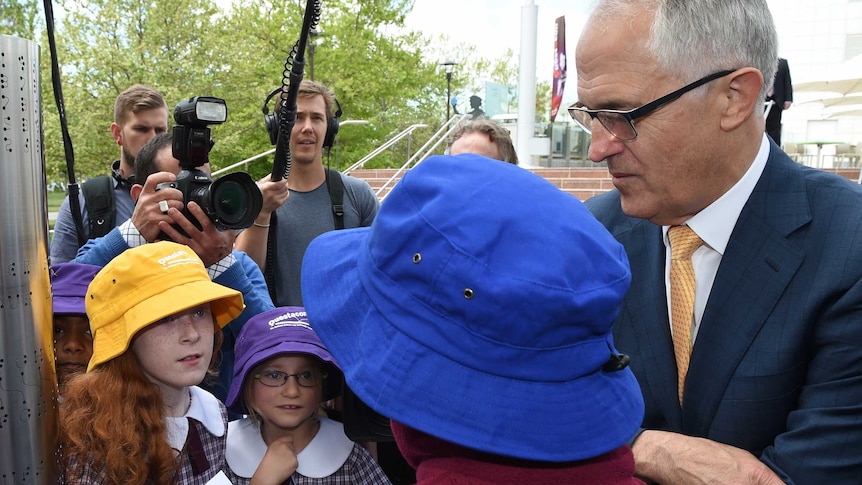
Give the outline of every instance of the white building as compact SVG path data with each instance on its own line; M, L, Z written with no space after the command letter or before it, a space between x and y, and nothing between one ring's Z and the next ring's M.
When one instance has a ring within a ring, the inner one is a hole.
M788 59L793 84L821 80L843 63L862 55L862 0L768 0L778 31L780 56ZM829 115L839 109L845 110L854 106L825 108L821 103L807 101L829 97L837 94L801 92L794 90L794 105L782 114L783 127L782 142L830 141L862 144L862 116L834 117ZM825 156L834 152L834 145L824 145L822 151ZM831 166L830 156L823 158L824 166ZM862 66L857 75L862 79Z

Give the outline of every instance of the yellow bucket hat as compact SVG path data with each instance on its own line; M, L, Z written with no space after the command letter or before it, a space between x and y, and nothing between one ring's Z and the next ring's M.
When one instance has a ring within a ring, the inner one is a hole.
M178 312L209 302L216 323L221 329L239 315L245 306L240 292L212 282L201 260L190 247L167 241L163 241L129 249L109 262L94 278L87 290L86 309L93 337L93 354L87 371L124 353L135 335L149 325Z

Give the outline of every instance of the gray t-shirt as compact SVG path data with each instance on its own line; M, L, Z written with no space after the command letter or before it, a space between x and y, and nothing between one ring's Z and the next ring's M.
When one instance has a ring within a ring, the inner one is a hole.
M310 192L302 192L291 190L288 200L276 212L278 234L277 251L277 272L275 276L276 306L303 306L301 290L301 265L305 250L315 237L325 232L335 230L333 209L326 182ZM379 209L379 201L368 183L363 180L346 175L341 175L344 185L344 228L353 228L370 226Z

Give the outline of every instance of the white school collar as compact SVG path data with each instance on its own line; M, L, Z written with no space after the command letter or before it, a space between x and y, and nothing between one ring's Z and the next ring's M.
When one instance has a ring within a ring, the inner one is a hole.
M297 472L305 477L314 478L323 478L331 475L340 469L352 451L354 444L344 433L343 424L321 416L319 430L309 444L297 455L298 465ZM241 477L248 478L252 476L265 455L267 447L261 436L259 429L248 417L228 424L228 435L225 458L232 471Z
M217 398L210 393L196 386L190 387L191 402L188 410L183 417L166 417L167 437L171 447L177 450L182 450L188 435L189 427L189 418L194 419L202 423L209 433L217 437L223 436L226 431L220 410L220 403Z

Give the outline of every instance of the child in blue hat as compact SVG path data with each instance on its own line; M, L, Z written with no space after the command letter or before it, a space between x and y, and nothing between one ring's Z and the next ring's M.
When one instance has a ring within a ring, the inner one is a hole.
M250 318L239 335L235 349L234 378L228 393L227 406L230 411L248 414L247 418L229 423L226 457L230 478L234 484L246 485L263 477L270 483L319 484L323 483L390 484L389 480L368 452L345 436L342 424L317 414L321 403L339 395L342 378L341 370L309 324L304 307L281 307Z
M308 247L301 267L304 304L319 336L342 366L350 389L369 407L391 420L391 431L407 462L416 469L417 484L538 484L643 485L634 475L634 458L626 442L636 434L645 412L639 385L627 365L630 359L615 348L611 328L632 277L623 246L575 199L544 179L514 165L467 153L459 155L430 157L408 172L391 191L371 227L330 232L317 237Z

